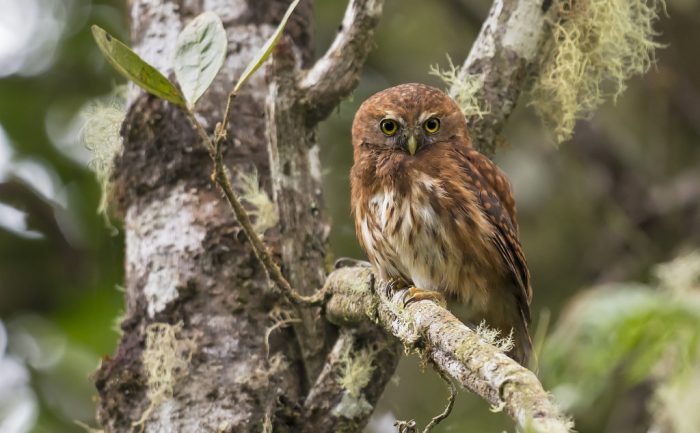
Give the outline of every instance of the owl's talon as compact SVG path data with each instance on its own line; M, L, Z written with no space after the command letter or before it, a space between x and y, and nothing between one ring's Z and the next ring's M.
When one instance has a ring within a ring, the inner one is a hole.
M400 278L392 278L384 282L384 290L386 298L391 298L394 292L404 289L409 286L407 282Z
M424 300L429 300L434 302L443 307L446 307L446 301L444 296L439 292L417 288L418 287L410 287L406 292L402 298L403 306L406 307L412 303Z

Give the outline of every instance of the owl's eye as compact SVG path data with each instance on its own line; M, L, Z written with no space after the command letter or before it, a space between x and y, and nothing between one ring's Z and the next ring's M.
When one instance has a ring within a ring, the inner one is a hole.
M423 127L426 132L432 134L436 133L439 130L440 126L440 120L437 118L433 117L428 119L423 123Z
M389 136L393 135L397 132L398 128L398 124L395 120L389 119L385 119L380 122L380 128L383 133Z

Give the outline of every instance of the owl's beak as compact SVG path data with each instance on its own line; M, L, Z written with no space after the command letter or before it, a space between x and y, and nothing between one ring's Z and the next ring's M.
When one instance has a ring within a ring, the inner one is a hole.
M417 149L417 141L414 134L411 134L408 139L407 144L407 149L409 153L413 156L415 153Z

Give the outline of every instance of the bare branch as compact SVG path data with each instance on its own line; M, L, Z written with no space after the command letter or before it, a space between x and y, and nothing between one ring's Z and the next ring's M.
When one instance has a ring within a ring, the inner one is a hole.
M485 341L445 309L431 302L417 302L402 308L402 290L394 294L393 299L386 298L382 290L374 290L371 269L364 268L344 268L337 270L329 276L326 286L333 294L327 305L327 317L333 322L345 326L370 320L401 341L407 348L421 348L422 354L461 385L478 395L496 408L504 410L514 421L520 431L543 433L570 433L572 424L553 403L534 374Z
M553 0L495 0L487 18L470 52L461 69L460 75L463 81L468 75L477 75L484 84L477 97L489 107L489 112L482 117L473 116L468 119L474 144L483 152L489 155L493 154L497 145L497 139L506 121L513 110L537 59L546 38L549 20L556 12L557 7L551 7ZM450 90L451 96L456 96L457 87L453 86Z
M328 50L301 79L299 86L304 96L304 103L308 111L308 120L313 124L323 119L335 108L342 98L346 97L357 86L364 62L374 42L373 37L374 30L379 21L382 11L384 0L350 0L339 32Z

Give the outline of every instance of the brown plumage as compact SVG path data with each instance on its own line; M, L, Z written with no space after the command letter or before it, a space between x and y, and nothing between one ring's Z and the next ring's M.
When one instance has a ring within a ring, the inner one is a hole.
M465 118L454 101L440 90L420 84L404 84L377 93L364 102L356 114L352 128L354 163L351 173L352 209L358 238L380 278L403 280L419 289L439 292L468 305L470 323L479 323L482 319L505 334L513 332L515 348L508 354L522 364L527 363L531 347L528 326L530 318L529 304L532 296L529 273L519 240L515 206L509 181L500 169L471 146Z

